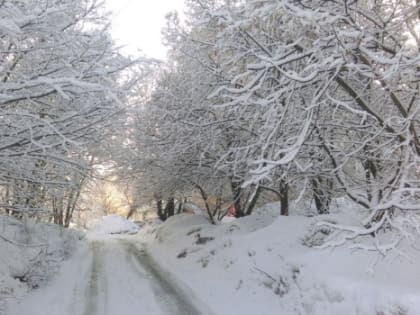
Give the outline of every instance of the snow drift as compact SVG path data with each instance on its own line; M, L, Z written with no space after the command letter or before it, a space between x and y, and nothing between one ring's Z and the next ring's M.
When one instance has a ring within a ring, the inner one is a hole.
M275 314L296 315L300 314L321 315L351 314L366 315L378 314L383 315L418 315L420 311L420 272L415 262L420 260L420 252L413 247L407 246L384 255L377 251L354 250L345 246L322 249L318 248L330 237L331 230L316 225L321 221L335 222L339 224L354 224L358 218L347 214L358 212L344 207L349 204L341 203L335 214L309 217L296 216L282 217L278 216L279 203L265 205L250 216L219 225L210 225L203 215L177 215L157 227L146 228L141 234L143 242L147 238L149 251L157 260L194 290L217 314Z
M8 314L8 306L9 302L15 299L20 299L30 290L42 286L56 274L62 261L68 258L76 247L78 240L82 239L82 234L74 230L65 229L56 225L35 223L28 220L17 220L12 217L0 215L0 314Z

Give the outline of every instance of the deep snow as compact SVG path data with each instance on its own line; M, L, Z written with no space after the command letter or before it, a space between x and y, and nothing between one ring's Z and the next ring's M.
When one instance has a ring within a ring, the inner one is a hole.
M199 304L198 300L193 293L183 289L180 284L171 280L171 276L159 269L143 250L136 245L132 238L127 236L118 238L95 239L89 242L89 246L82 247L72 259L65 263L59 275L49 285L31 293L22 301L11 309L10 315L112 315L116 314L127 315L148 314L192 315L201 314L212 314L204 304Z
M23 299L11 304L7 315L109 315L120 314L124 315L151 314L161 314L180 315L213 314L209 308L197 298L193 292L184 287L180 281L176 281L150 257L139 242L126 232L133 232L134 227L130 221L114 216L100 219L98 224L94 224L88 234L88 241L83 243L69 260L64 262L58 275L48 284L31 292ZM108 229L104 227L104 221L109 223Z
M30 290L47 285L48 281L57 273L62 262L70 256L79 243L82 234L74 230L70 230L51 224L43 224L35 223L29 220L18 220L9 216L0 216L0 314L10 315L9 307L17 301L23 299Z
M15 300L14 295L22 284L19 280L8 297L11 308L7 315L92 315L119 314L128 315L141 313L150 314L231 314L335 315L339 314L362 315L420 315L420 270L417 263L420 259L420 250L416 248L417 240L400 247L384 256L378 252L349 249L348 245L323 249L317 247L330 237L328 229L321 228L316 224L322 221L335 222L339 224L356 224L361 220L360 211L348 208L348 203L338 200L331 215L317 216L300 216L279 217L277 204L269 204L259 209L251 216L211 226L204 214L184 214L169 218L164 224L157 221L141 229L138 235L110 235L100 223L89 235L90 241L79 247L74 256L63 264L59 274L49 283L42 282L39 288L31 292L22 300L25 290ZM127 231L125 227L130 224L114 217L111 231L118 233L115 227L120 226L120 232ZM8 230L14 224L21 226L19 222L5 224ZM361 242L371 242L373 238L369 236ZM15 253L15 259L19 259L23 253ZM30 245L40 241L33 238ZM4 292L4 281L1 287Z
M162 224L144 229L139 237L148 243L148 251L166 268L182 280L204 301L218 314L274 314L295 315L299 314L324 315L350 314L355 315L416 315L420 314L420 269L417 262L420 261L420 252L413 247L407 247L403 249L408 256L403 257L398 249L385 256L375 252L350 249L346 246L329 249L321 249L312 247L321 244L326 235L315 226L317 222L326 220L343 224L357 224L360 217L348 215L347 203L339 202L332 215L307 217L300 216L278 217L279 204L266 205L251 216L214 226L210 225L205 215L192 215L188 214L172 217Z

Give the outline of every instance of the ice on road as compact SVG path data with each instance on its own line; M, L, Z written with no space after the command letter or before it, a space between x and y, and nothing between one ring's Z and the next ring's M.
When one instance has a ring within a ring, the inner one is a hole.
M192 314L212 314L205 306L197 303L197 300L190 291L176 282L165 272L140 248L131 239L109 239L107 240L92 240L89 247L79 251L73 258L64 265L59 275L46 287L36 290L13 309L11 315L100 315L179 314L185 315Z

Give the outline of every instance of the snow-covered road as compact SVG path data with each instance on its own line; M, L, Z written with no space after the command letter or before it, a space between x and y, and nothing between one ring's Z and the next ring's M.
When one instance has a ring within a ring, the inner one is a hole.
M12 310L11 315L111 315L117 314L126 315L153 314L212 314L204 305L198 303L192 292L175 281L172 277L164 271L132 240L126 239L91 240L89 247L80 250L70 261L66 262L58 276L46 287L36 290L28 296Z

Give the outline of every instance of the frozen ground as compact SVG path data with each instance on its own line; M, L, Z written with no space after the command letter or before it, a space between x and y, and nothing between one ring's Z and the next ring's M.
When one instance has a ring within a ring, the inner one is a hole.
M7 315L105 315L172 314L269 315L273 314L294 315L420 315L420 279L418 239L384 256L376 252L350 249L346 246L329 249L314 248L331 236L327 230L316 228L317 222L326 220L343 224L356 224L360 218L343 214L349 212L345 203L338 203L332 215L307 217L301 216L278 217L278 204L266 205L251 216L214 226L209 224L207 218L200 214L187 214L175 216L160 224L156 222L136 235L122 235L114 229L119 226L124 230L128 223L112 218L112 232L105 233L102 228L89 234L89 241L80 246L71 259L65 262L57 276L49 283L33 291L17 303L13 303ZM370 236L364 241L372 241Z
M278 217L279 204L266 205L252 216L213 226L209 225L205 215L184 215L172 217L162 224L144 229L139 237L148 243L148 250L153 257L184 282L218 314L228 315L233 314L335 315L339 314L362 315L420 315L420 252L416 247L418 240L384 256L376 252L351 249L346 246L329 249L313 248L323 243L329 232L315 228L316 222L327 220L343 224L357 224L360 218L345 215L347 204L339 200L332 215L308 217L296 216ZM364 241L371 242L370 236Z
M9 306L22 299L28 291L47 285L48 281L52 279L57 272L63 260L69 258L71 254L77 246L82 235L76 231L64 229L52 224L36 224L28 220L17 220L9 216L0 216L0 315L10 315Z
M116 239L109 238L101 241L97 239L91 241L88 247L81 249L75 257L64 265L60 274L54 281L47 286L32 293L12 310L10 315L107 315L120 314L127 315L150 314L172 314L176 315L211 314L203 305L198 304L197 300L191 292L188 293L168 275L157 267L144 251L136 246L132 239L127 237Z
M111 315L118 314L127 315L150 314L193 315L198 314L213 314L204 304L200 303L196 295L160 267L147 253L138 241L129 235L120 235L132 231L132 226L122 218L100 219L110 224L107 230L102 224L94 224L94 228L88 235L88 242L79 248L72 258L64 263L57 277L46 286L33 291L18 303L13 304L7 315Z

